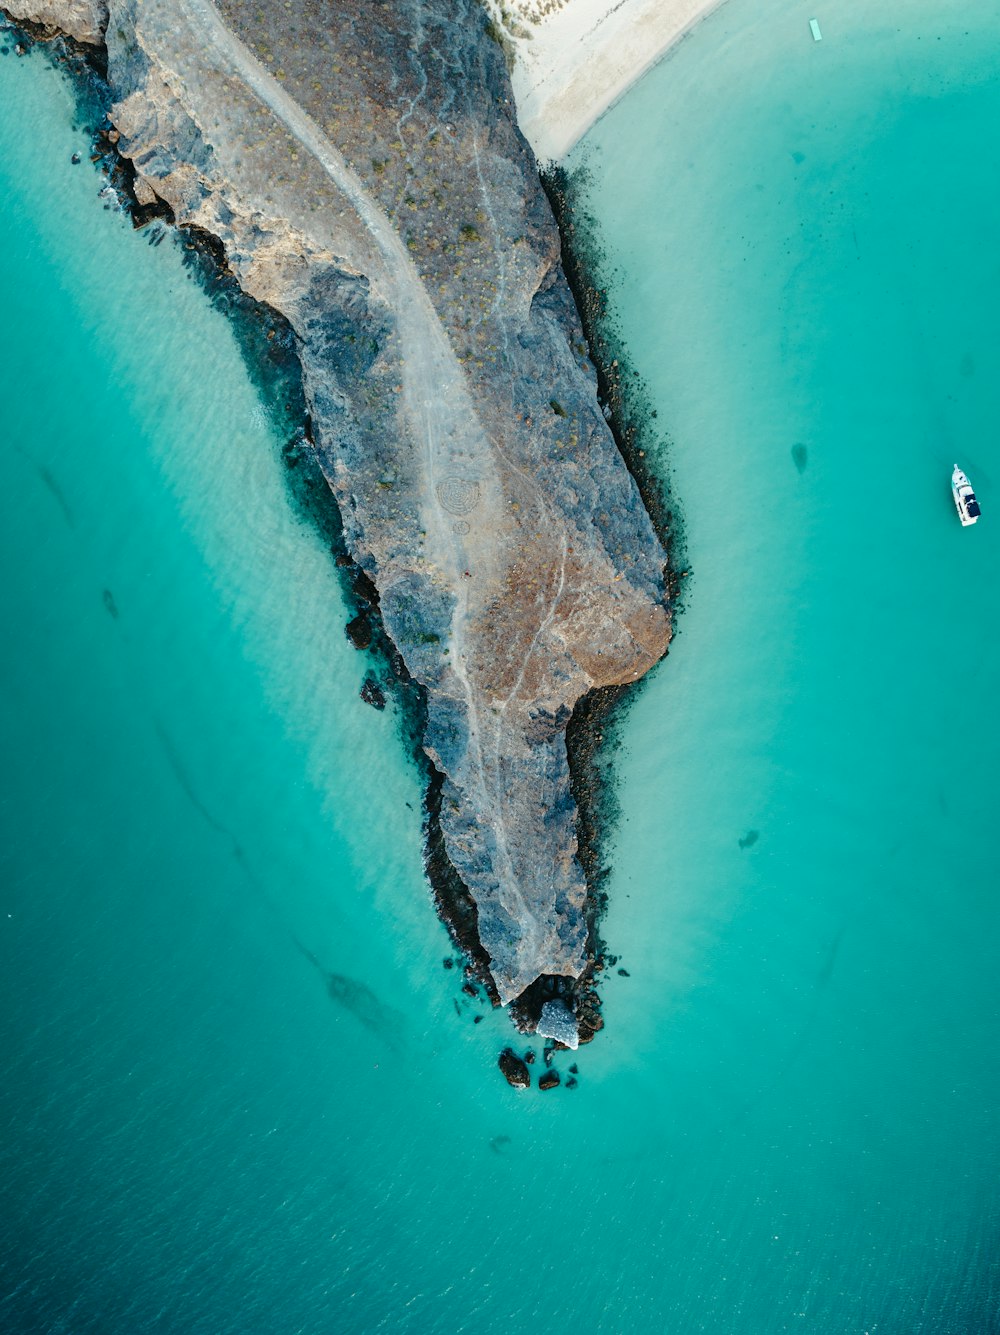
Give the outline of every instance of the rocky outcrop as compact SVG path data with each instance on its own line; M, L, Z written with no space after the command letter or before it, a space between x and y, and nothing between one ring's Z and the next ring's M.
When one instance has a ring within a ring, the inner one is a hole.
M576 1018L567 1005L560 999L544 1002L536 1029L540 1037L550 1038L573 1050L579 1046L579 1032Z
M576 813L570 790L564 730L578 699L593 688L637 680L663 653L669 636L662 549L597 403L595 378L559 262L559 239L528 148L516 129L503 59L474 0L418 0L408 5L350 0L332 9L301 0L278 6L202 0L111 0L107 31L108 71L119 150L133 162L140 201L164 200L181 224L203 228L221 241L230 267L248 294L282 311L297 335L318 458L341 507L349 552L377 586L384 626L427 698L426 751L443 776L439 820L448 857L476 903L478 932L500 1000L509 1002L542 975L579 976L587 962L586 884L577 856ZM44 5L66 16L76 3Z
M89 45L99 45L103 43L108 19L108 6L105 0L4 0L3 8L15 19L30 23L44 30L65 33L77 41Z
M500 1069L509 1084L516 1089L526 1089L530 1087L531 1080L527 1065L511 1048L505 1048L500 1055L498 1063Z

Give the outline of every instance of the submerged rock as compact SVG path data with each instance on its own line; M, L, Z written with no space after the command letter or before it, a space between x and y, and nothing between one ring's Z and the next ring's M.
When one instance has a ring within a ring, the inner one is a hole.
M360 698L366 703L379 710L384 710L386 705L386 698L384 692L373 677L367 676L364 680L360 693Z
M370 620L366 612L362 612L353 618L345 627L345 632L348 638L356 649L361 650L368 649L372 642L372 629Z
M499 1067L509 1084L516 1089L525 1089L530 1087L530 1075L527 1065L511 1048L505 1048L500 1055L498 1062Z
M3 0L3 9L16 19L20 19L46 29L57 29L84 44L97 45L103 42L108 19L108 6L105 0Z
M541 1090L546 1090L560 1086L560 1077L558 1072L554 1069L549 1069L539 1078L538 1087Z

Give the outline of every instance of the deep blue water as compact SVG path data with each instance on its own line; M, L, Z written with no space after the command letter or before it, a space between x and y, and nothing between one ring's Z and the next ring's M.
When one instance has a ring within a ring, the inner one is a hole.
M420 790L391 709L379 715L357 700L365 665L342 635L346 611L328 551L293 505L280 455L282 423L253 387L230 327L193 280L173 239L153 248L102 200L69 88L40 55L0 58L0 453L2 514L0 741L7 779L0 804L0 1328L14 1332L502 1332L534 1325L746 1335L785 1331L971 1335L998 1329L996 890L997 440L998 301L1000 20L990 7L914 4L890 23L840 0L813 47L800 4L731 0L597 126L582 148L623 332L667 431L692 573L677 642L623 725L608 941L631 976L608 981L605 1033L579 1057L580 1088L516 1096L494 1068L510 1026L463 996L421 874ZM947 476L958 457L981 490L985 520L964 533L950 509Z

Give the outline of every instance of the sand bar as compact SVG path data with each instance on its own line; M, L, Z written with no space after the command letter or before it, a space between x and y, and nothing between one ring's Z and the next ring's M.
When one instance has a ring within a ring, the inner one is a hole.
M541 162L561 160L609 107L699 21L723 2L719 0L486 0L495 22L516 53L512 79L520 126Z

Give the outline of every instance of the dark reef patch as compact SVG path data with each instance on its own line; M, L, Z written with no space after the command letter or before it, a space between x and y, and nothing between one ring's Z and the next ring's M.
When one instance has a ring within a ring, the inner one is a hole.
M371 646L372 638L372 631L370 619L365 608L352 618L345 628L347 637L356 650L366 650Z
M561 240L561 261L580 316L589 355L597 373L599 399L621 455L635 481L659 539L667 553L666 579L674 619L678 615L680 590L676 573L685 567L683 515L671 489L669 477L669 437L654 425L657 415L648 389L630 363L628 346L607 296L611 273L598 224L585 205L591 177L584 166L571 172L556 165L539 173L556 220Z
M599 400L620 452L633 477L667 557L665 580L674 636L683 607L681 593L690 571L686 562L683 515L671 489L669 477L669 436L658 427L650 392L630 363L628 346L609 300L610 268L598 225L585 204L591 180L585 167L571 173L555 165L540 175L560 232L562 264L580 316L589 354L597 373ZM616 790L613 763L622 722L648 675L637 683L594 690L578 702L566 732L572 791L578 810L578 854L590 890L587 907L590 948L587 969L571 990L579 1023L581 1044L590 1041L603 1025L596 979L613 962L600 935L600 923L609 901L605 885L609 872L604 851L622 813ZM543 978L515 1003L519 1022L527 1026L551 996L566 996L566 988Z
M365 678L360 693L360 699L380 711L384 710L386 706L386 696L374 675L368 674Z

